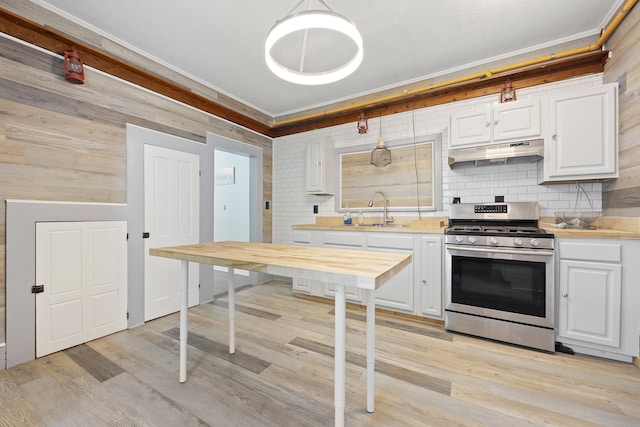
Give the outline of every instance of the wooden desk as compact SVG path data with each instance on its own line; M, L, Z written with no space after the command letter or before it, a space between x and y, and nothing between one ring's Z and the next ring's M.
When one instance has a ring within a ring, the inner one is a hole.
M186 382L187 337L188 333L187 312L188 263L193 262L228 267L229 329L229 352L235 353L234 321L234 269L236 268L283 276L322 281L335 284L335 332L334 387L335 425L342 427L344 423L345 393L345 339L346 309L345 286L355 286L364 290L367 307L366 339L367 345L367 411L374 412L375 319L375 307L374 296L375 290L411 263L411 255L395 253L271 244L248 242L216 242L209 243L150 249L150 255L180 260L181 303L180 312L180 382Z

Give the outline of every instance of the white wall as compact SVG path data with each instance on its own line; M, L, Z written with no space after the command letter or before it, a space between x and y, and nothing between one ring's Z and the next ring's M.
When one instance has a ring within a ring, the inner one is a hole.
M577 189L575 184L538 185L538 165L534 163L450 169L447 163L449 117L452 113L473 107L482 107L498 102L498 94L485 97L416 110L411 112L382 117L382 136L385 141L413 137L414 126L416 135L425 135L443 132L442 158L443 190L443 211L423 213L422 216L448 216L448 206L454 196L462 197L462 203L480 203L493 202L496 195L503 195L506 201L536 201L540 204L540 216L553 216L556 210L572 210L576 201ZM273 142L273 243L287 244L292 243L292 224L316 223L312 205L319 205L319 216L342 216L335 209L335 196L306 196L304 185L305 175L305 142L330 137L335 141L336 148L375 144L378 138L379 118L369 119L369 133L359 134L356 128L356 116L353 123L277 138ZM517 90L518 99L533 98L573 87L593 86L602 83L602 74ZM582 184L597 211L602 210L602 184L598 183ZM393 212L394 216L417 216L417 212Z

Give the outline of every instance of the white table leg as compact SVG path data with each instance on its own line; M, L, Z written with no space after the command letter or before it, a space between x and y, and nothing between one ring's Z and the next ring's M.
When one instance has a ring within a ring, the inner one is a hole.
M187 351L188 329L188 261L182 261L181 259L180 264L180 342L179 381L184 384L187 378Z
M374 402L375 398L374 389L375 359L375 290L365 290L366 302L366 336L367 382L367 410L370 414L374 412Z
M229 353L234 355L235 351L235 296L234 273L234 268L230 267L228 269L228 310L229 332Z
M335 335L334 372L334 394L335 416L335 427L344 427L344 423L346 375L345 365L346 363L346 342L346 305L345 286L340 284L335 287Z

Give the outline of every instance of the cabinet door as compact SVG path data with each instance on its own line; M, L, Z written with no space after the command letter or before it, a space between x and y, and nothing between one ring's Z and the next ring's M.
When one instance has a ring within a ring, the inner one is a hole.
M442 238L438 237L421 237L420 242L420 306L419 310L424 315L438 318L442 318L442 291L443 287L442 272L442 261L443 245Z
M294 277L292 281L292 292L298 292L311 293L311 281L308 279L303 279ZM293 235L293 244L303 246L310 246L311 239L311 235L309 231L294 230Z
M560 268L559 337L582 341L616 348L620 347L621 317L621 264L590 262L571 260L560 260Z
M123 221L100 221L96 222L36 222L36 283L44 286L43 292L34 296L36 341L36 356L39 357L93 340L127 328L127 245L126 241L127 223Z
M345 286L345 296L347 300L351 302L362 303L363 301L363 293L362 289L355 287ZM325 283L324 296L335 298L335 293L336 285L332 283Z
M532 100L524 100L500 104L495 105L493 111L493 140L497 142L509 140L514 140L530 138L540 138L542 133L541 126L541 109L540 100L534 99Z
M549 137L545 144L545 181L592 179L604 179L617 177L618 160L617 141L617 92L614 83L593 88L572 91L567 94L558 94L550 96L549 104L550 114Z
M312 141L307 143L306 150L306 192L316 192L322 190L323 182L322 157L322 145L321 141Z
M311 282L309 279L305 279L297 278L294 277L292 280L292 291L295 292L299 292L310 293L311 291Z
M313 141L307 142L306 151L306 178L305 182L306 192L309 194L330 195L334 193L334 167L335 159L333 158L334 148L334 144L332 140L328 139L324 139L319 141Z
M325 232L323 235L323 247L331 247L345 249L362 249L365 236L363 233L355 232ZM360 288L349 286L345 286L345 295L347 300L352 302L361 303L363 302L363 292ZM324 283L324 295L333 298L335 297L335 284L329 283Z
M399 273L375 291L375 302L376 306L393 310L414 313L414 261L413 261ZM404 253L413 255L415 238L412 236L387 236L371 234L368 238L367 245L367 249L372 251L395 252Z
M490 108L475 110L457 114L451 116L451 132L450 147L451 149L491 144L492 138L491 112Z

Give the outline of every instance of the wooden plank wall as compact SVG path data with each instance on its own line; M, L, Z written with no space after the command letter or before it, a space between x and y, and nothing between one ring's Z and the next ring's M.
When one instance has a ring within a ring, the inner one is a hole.
M0 37L0 312L0 343L5 341L5 199L51 200L85 202L126 203L126 122L204 143L209 132L261 147L264 154L263 200L271 200L272 146L271 139L239 127L211 115L180 104L107 75L87 69L85 85L72 85L65 81L61 70L62 62L60 58L6 38ZM263 240L271 242L271 210L264 210Z
M150 60L138 53L131 50L88 29L73 21L52 12L45 8L30 1L16 0L2 0L2 7L7 10L38 24L45 26L79 41L104 53L155 75L160 76L185 88L193 93L214 101L221 106L226 107L256 121L270 125L272 121L271 117L228 96L183 75L168 67ZM60 46L60 53L68 46Z
M369 151L354 153L345 153L340 156L341 195L340 206L344 208L349 207L353 213L362 208L367 209L369 200L374 191L381 191L385 195L389 208L404 208L429 207L433 206L433 179L432 144L421 144L390 148L392 156L392 163L385 167L376 167L369 164L371 155ZM378 198L373 206L382 207L382 199Z
M609 40L606 47L612 51L611 59L606 63L604 77L605 82L616 82L619 76L624 76L623 80L626 81L626 88L621 91L619 98L619 178L606 183L603 187L603 206L607 215L640 217L640 8L637 4L630 12Z

